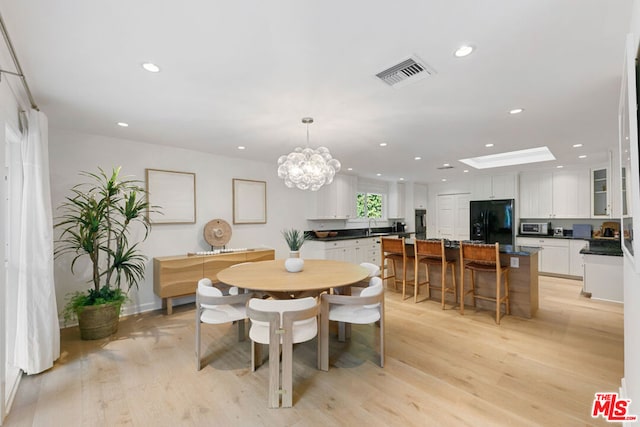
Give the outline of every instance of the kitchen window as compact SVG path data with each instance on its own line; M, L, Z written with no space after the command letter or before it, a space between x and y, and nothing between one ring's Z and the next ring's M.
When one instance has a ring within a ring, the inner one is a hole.
M366 193L362 192L357 194L357 199L356 203L357 207L357 218L382 218L383 206L383 195L374 193Z

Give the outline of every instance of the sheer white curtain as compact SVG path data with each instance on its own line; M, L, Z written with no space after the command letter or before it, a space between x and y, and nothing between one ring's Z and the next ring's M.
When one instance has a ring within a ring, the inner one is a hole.
M54 282L53 263L53 225L49 178L48 139L48 122L44 113L31 109L28 116L28 128L24 135L21 146L22 172L19 235L17 239L18 248L10 248L10 253L17 255L17 263L10 263L10 269L18 268L11 276L17 277L17 283L9 283L9 286L17 285L17 325L14 360L14 364L28 374L35 374L50 368L60 355L60 335Z

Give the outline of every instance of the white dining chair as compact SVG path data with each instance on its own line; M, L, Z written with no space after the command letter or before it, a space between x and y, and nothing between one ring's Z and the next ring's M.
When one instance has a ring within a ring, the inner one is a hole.
M327 371L329 364L329 321L334 321L352 324L371 324L379 321L380 336L379 341L380 366L384 367L384 291L383 282L380 277L372 277L370 286L366 288L357 296L321 294L321 311L320 318L321 322L319 343L320 347L319 354L319 361L320 369Z
M351 286L351 295L356 296L360 294L363 289L371 285L371 278L375 277L379 277L381 273L379 266L372 263L364 262L359 264L360 266L366 268L369 274L367 278L361 282L360 282L355 286ZM360 284L362 286L356 286Z
M309 341L317 336L318 330L317 317L320 307L312 296L307 298L283 300L273 299L266 300L254 298L247 303L247 314L251 322L249 334L252 341L252 371L262 364L261 344L269 345L269 378L268 407L277 409L280 405L280 396L282 396L282 407L292 407L293 401L293 367L292 358L293 344ZM280 349L282 349L282 372L280 375Z
M221 324L234 322L238 322L238 337L239 341L244 341L245 335L246 304L248 300L254 296L252 293L243 293L238 295L237 288L235 288L235 293L231 294L232 288L228 290L230 294L226 295L219 289L213 286L212 281L207 278L203 278L198 282L198 286L196 292L195 336L196 346L196 362L197 370L201 370L201 323L214 324Z

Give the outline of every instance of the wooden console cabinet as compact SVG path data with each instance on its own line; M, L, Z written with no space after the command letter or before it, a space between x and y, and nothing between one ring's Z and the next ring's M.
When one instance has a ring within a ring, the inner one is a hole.
M249 249L245 251L225 253L213 255L187 255L160 257L154 258L154 292L163 299L163 307L166 306L167 314L172 314L172 298L194 294L199 280L206 277L210 278L213 282L217 281L217 273L222 270L232 265L247 262L270 260L275 260L275 251L271 249Z

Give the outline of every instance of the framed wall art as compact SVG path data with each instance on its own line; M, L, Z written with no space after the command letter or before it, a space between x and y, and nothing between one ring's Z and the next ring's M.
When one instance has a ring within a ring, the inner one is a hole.
M147 213L149 220L152 224L191 224L196 222L196 199L195 186L196 184L195 173L173 171L153 169L146 169L146 180L149 204L153 207ZM157 206L157 210L152 209Z
M238 179L232 179L233 207L233 224L265 224L267 220L266 213L266 181L261 181Z

